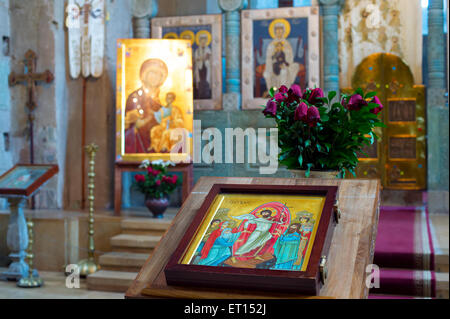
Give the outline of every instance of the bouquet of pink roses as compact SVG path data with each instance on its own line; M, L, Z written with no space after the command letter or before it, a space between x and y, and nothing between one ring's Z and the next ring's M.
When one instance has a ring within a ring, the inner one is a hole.
M158 199L166 197L172 193L180 183L177 175L167 175L167 167L171 164L170 162L156 161L152 162L144 161L140 167L146 169L146 174L139 174L135 175L134 187L141 191L146 197L151 198Z
M378 137L374 132L374 127L385 127L378 115L382 111L383 107L375 92L364 93L362 89L358 89L351 95L343 94L340 100L333 102L336 97L336 92L331 91L326 98L321 88L307 89L303 92L299 86L295 84L289 89L285 86L281 86L277 91L271 88L270 93L271 97L263 111L266 117L275 119L279 132L279 146L281 150L279 156L279 162L289 169L295 169L306 170L307 177L311 170L339 170L344 177L346 170L354 174L358 161L357 152L366 155L362 150L365 145L371 145Z

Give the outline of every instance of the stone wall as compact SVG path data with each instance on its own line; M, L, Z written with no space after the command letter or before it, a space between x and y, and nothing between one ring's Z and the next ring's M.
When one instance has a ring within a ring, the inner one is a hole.
M65 2L58 0L38 0L32 1L10 0L11 38L11 70L18 73L23 73L23 56L28 49L34 50L38 56L37 71L41 72L48 69L55 74L55 81L51 84L39 85L37 89L37 101L36 120L34 132L35 140L35 163L58 163L60 170L58 177L49 182L37 196L37 207L56 208L76 208L80 207L81 191L81 135L82 79L71 79L68 70L67 47L67 32L64 25L65 15ZM121 1L107 0L107 10L105 64L104 73L100 79L87 79L87 92L86 137L87 143L96 142L100 147L97 162L97 184L103 186L98 188L96 193L97 205L101 207L110 207L112 200L114 151L115 97L116 39L131 37L131 19L130 6L131 0ZM19 85L10 89L12 101L11 128L12 162L29 162L29 143L27 137L27 114L25 110L26 90L24 86ZM1 1L2 13L5 1Z
M37 72L42 72L48 69L54 73L58 81L52 84L41 84L37 86L36 93L38 106L35 112L36 119L34 123L35 155L35 163L51 163L58 164L60 168L64 168L64 156L60 149L64 142L64 136L60 136L65 130L65 122L60 120L60 114L68 107L63 98L56 99L65 93L60 79L64 77L65 69L59 69L57 64L58 56L64 53L64 39L59 31L62 26L64 15L57 16L58 2L41 0L29 2L18 0L10 0L11 48L11 70L18 74L24 73L24 55L30 49L37 53ZM17 85L10 88L12 103L12 114L11 126L13 159L14 163L20 162L29 163L29 145L28 114L25 106L27 99L27 88L23 85ZM61 207L61 186L64 182L64 174L60 173L57 178L52 179L40 192L36 198L37 207Z
M0 176L12 166L12 156L10 139L11 141L11 130L10 126L11 116L11 105L10 94L8 86L8 75L10 72L10 44L9 46L10 32L9 5L9 0L0 0L0 79ZM0 209L4 209L6 205L6 201L1 199L0 200Z
M115 121L116 59L117 39L132 37L132 27L131 0L123 0L119 1L107 0L107 12L104 69L103 75L98 79L87 79L86 130L86 140L88 144L93 142L100 146L96 159L96 176L95 205L100 208L111 208L113 204L115 141ZM83 79L74 80L68 77L66 83L69 96L69 121L67 129L68 135L67 143L71 146L66 148L66 175L64 197L64 208L71 209L79 209L81 202L81 119ZM67 57L65 57L67 70ZM88 164L86 160L86 169Z
M40 194L37 207L53 207L71 209L79 209L81 202L81 118L83 79L71 79L68 70L67 45L67 32L64 26L64 1L58 0L0 0L0 27L2 37L11 35L11 53L9 58L0 54L0 68L9 74L9 69L19 73L23 72L23 56L28 49L33 49L39 56L37 70L41 72L49 68L55 75L55 83L48 85L39 85L37 92L39 106L36 112L37 121L35 129L36 151L36 162L56 163L61 167L58 177L51 181ZM113 203L115 139L116 42L120 38L132 38L132 15L131 0L107 0L106 43L103 76L98 79L90 79L86 80L87 90L86 143L96 142L100 148L97 156L95 204L99 208L111 208ZM26 132L25 89L22 85L10 89L11 105L7 99L0 99L0 173L16 162L28 160L28 142ZM217 127L224 138L225 128L269 128L274 126L274 122L265 119L260 111L242 111L238 105L232 110L195 112L194 119L202 121L202 128ZM199 0L194 2L181 0L159 1L158 17L184 15L210 14L221 13L216 0ZM195 164L195 180L204 175L225 176L260 176L257 164L203 164ZM11 141L11 152L4 151L3 132L9 133ZM250 8L262 8L272 1L249 1ZM280 170L275 176L289 176L285 170ZM5 72L1 72L0 81L5 81ZM8 21L8 5L10 10L10 21ZM315 0L311 4L318 5Z

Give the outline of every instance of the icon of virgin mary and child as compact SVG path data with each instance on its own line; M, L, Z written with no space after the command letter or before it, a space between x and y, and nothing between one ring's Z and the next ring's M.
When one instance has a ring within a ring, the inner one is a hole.
M273 40L271 41L267 47L266 56L266 67L263 75L268 89L275 87L277 88L283 85L289 86L294 83L300 67L298 63L294 62L294 52L290 43L287 39L290 33L291 27L288 21L284 19L274 19L269 27L269 32Z
M184 122L182 110L174 104L176 100L176 94L173 92L168 92L165 97L165 105L160 100L160 90L166 81L168 76L168 68L164 61L155 58L144 61L140 69L140 78L142 86L130 94L127 99L125 111L125 152L129 154L136 153L165 153L170 152L173 147L179 141L172 139L171 131L175 129L184 128Z
M192 263L199 265L250 268L297 270L300 263L294 264L299 258L298 250L302 237L297 231L301 224L290 224L291 220L289 209L283 204L278 202L271 202L260 206L248 214L232 217L240 222L238 227L231 227L232 222L214 219L209 228L210 232L205 235L206 241L202 242L197 250L197 256Z

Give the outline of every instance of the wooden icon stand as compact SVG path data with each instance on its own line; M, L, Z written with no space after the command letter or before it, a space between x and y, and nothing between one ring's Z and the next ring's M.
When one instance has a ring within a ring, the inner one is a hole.
M20 164L15 166L0 177L0 197L4 197L8 200L10 211L10 216L7 235L6 233L8 247L11 251L9 256L13 261L10 265L7 271L0 274L0 280L13 280L18 281L24 278L29 278L21 281L20 287L40 287L42 283L36 271L32 270L32 266L33 254L32 250L33 236L33 223L30 217L27 224L25 217L24 207L28 198L29 198L38 191L40 187L50 180L58 171L58 165L40 165ZM25 261L26 256L28 259L28 265Z

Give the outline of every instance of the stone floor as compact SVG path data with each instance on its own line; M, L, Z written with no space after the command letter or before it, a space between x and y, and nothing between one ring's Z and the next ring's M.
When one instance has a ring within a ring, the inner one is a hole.
M51 272L40 272L40 276L44 281L44 286L40 288L18 288L15 282L8 282L0 281L0 299L124 299L124 293L115 293L92 291L87 290L85 280L81 279L79 289L74 288L72 289L66 287L66 278L63 273ZM6 268L0 268L0 272L6 271Z

